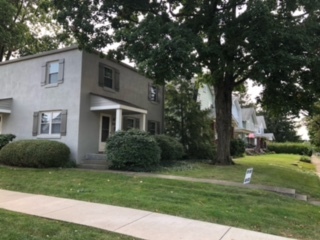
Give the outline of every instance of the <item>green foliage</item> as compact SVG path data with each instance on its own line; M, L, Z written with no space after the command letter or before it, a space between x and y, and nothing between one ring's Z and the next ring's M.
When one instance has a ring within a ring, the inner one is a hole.
M320 74L319 42L318 35L320 31L319 16L320 0L282 1L269 0L245 1L200 1L164 0L160 1L126 0L103 1L97 4L93 1L60 1L53 1L60 11L58 19L70 33L74 35L81 47L85 49L101 49L107 45L116 42L120 44L116 51L109 51L109 55L119 60L123 59L127 56L136 63L140 70L153 79L159 84L163 84L176 78L190 79L194 74L200 74L205 68L210 80L208 83L214 87L217 99L222 104L216 104L217 122L217 129L218 135L226 134L231 127L231 99L232 91L238 89L248 78L264 86L263 95L260 99L263 106L278 113L285 114L289 113L298 114L300 109L309 110L313 102L319 99L320 85L318 78ZM218 163L230 163L229 148L229 142L218 136Z
M301 156L299 161L309 163L311 163L311 158L307 156Z
M131 129L128 131L120 131L116 132L113 136L109 138L106 147L106 151L108 160L112 162L112 168L115 169L125 170L140 171L149 171L153 169L159 165L161 156L161 150L156 141L152 136L145 132L135 129Z
M161 150L161 160L167 161L170 160L181 160L184 154L184 149L182 144L175 138L165 135L155 135L154 137Z
M269 143L268 146L268 150L276 153L280 153L295 154L311 156L313 151L312 148L313 147L309 144L301 143L295 143L288 142L284 143Z
M12 57L24 56L48 50L58 49L60 43L70 44L69 40L69 36L62 32L61 28L57 22L53 20L56 10L51 1L49 0L17 0L13 1L9 0L0 0L0 49L0 61L8 60Z
M166 134L179 139L183 146L189 158L208 159L213 159L215 155L214 152L214 138L212 128L211 130L212 120L209 116L209 110L201 110L199 102L196 101L197 95L197 90L191 82L183 80L175 80L166 86L165 113L165 118Z
M44 140L21 140L10 143L0 150L0 163L11 166L26 167L44 168L51 167L63 167L69 163L70 151L68 147L63 143L58 142L54 141Z
M311 143L314 145L318 148L320 148L320 102L317 102L314 106L314 111L312 116L307 117L307 127ZM319 152L318 150L317 152Z
M230 143L230 152L231 156L236 157L243 157L243 156L245 152L245 142L243 140L239 139L232 139Z
M16 136L12 134L0 134L0 150L6 145L12 141L13 141L13 140Z
M265 132L273 133L276 141L279 142L301 142L301 139L299 135L297 135L296 128L297 127L293 117L289 117L284 115L274 115L270 112L266 111L261 111L256 115L262 115L264 116L267 128Z

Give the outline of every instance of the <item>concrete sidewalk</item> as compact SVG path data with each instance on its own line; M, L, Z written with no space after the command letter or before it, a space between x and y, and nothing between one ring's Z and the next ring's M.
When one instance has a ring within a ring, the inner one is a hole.
M0 208L8 210L46 218L88 226L131 236L142 239L153 240L223 240L284 240L289 238L280 237L272 235L216 224L177 217L140 210L81 201L54 197L9 191L0 189Z

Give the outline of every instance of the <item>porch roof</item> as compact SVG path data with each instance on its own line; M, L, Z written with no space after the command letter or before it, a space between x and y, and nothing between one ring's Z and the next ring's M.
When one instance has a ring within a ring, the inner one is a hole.
M233 130L237 133L242 133L247 134L254 133L254 131L249 130L242 128L236 128Z
M260 138L264 138L270 141L276 140L275 139L274 134L272 133L266 133L262 134L255 134L255 137Z
M0 99L0 113L9 113L10 115L11 111L11 110L13 98L7 98L3 99Z
M90 93L90 110L93 111L112 110L120 109L139 113L147 114L147 110L125 101L107 97L99 95L92 93Z

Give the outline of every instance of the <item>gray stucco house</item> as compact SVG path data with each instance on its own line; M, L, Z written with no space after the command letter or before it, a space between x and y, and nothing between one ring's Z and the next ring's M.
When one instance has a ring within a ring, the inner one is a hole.
M131 128L137 128L148 131L153 134L162 133L164 113L164 91L162 87L154 85L153 81L141 75L133 68L127 65L102 58L98 54L81 51L75 46L58 50L51 51L0 63L0 134L11 133L16 135L18 139L48 139L63 142L70 147L73 160L80 164L85 158L85 154L103 152L105 147L106 139L117 130L127 130Z

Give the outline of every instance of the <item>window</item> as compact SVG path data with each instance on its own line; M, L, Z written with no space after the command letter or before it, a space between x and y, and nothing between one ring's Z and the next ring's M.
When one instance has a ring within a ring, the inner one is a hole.
M61 111L50 111L36 112L34 113L33 124L33 136L41 135L44 136L65 136L66 134L67 110L63 110Z
M148 121L148 132L153 135L160 134L160 122L154 121Z
M64 59L59 59L61 60L58 60L47 62L42 66L42 73L41 86L56 86L59 84L63 83L64 79Z
M123 128L124 130L128 130L134 128L139 129L140 127L140 122L138 118L128 117L124 117L123 122Z
M57 60L56 62L52 62L48 63L48 84L57 83L58 81L59 67L59 63Z
M60 134L61 122L61 112L42 112L40 116L40 122L41 120L40 127L40 134Z
M105 88L103 89L119 91L119 71L116 69L101 63L99 65L99 86Z
M159 88L157 86L150 83L148 85L148 97L149 101L154 102L159 102Z

